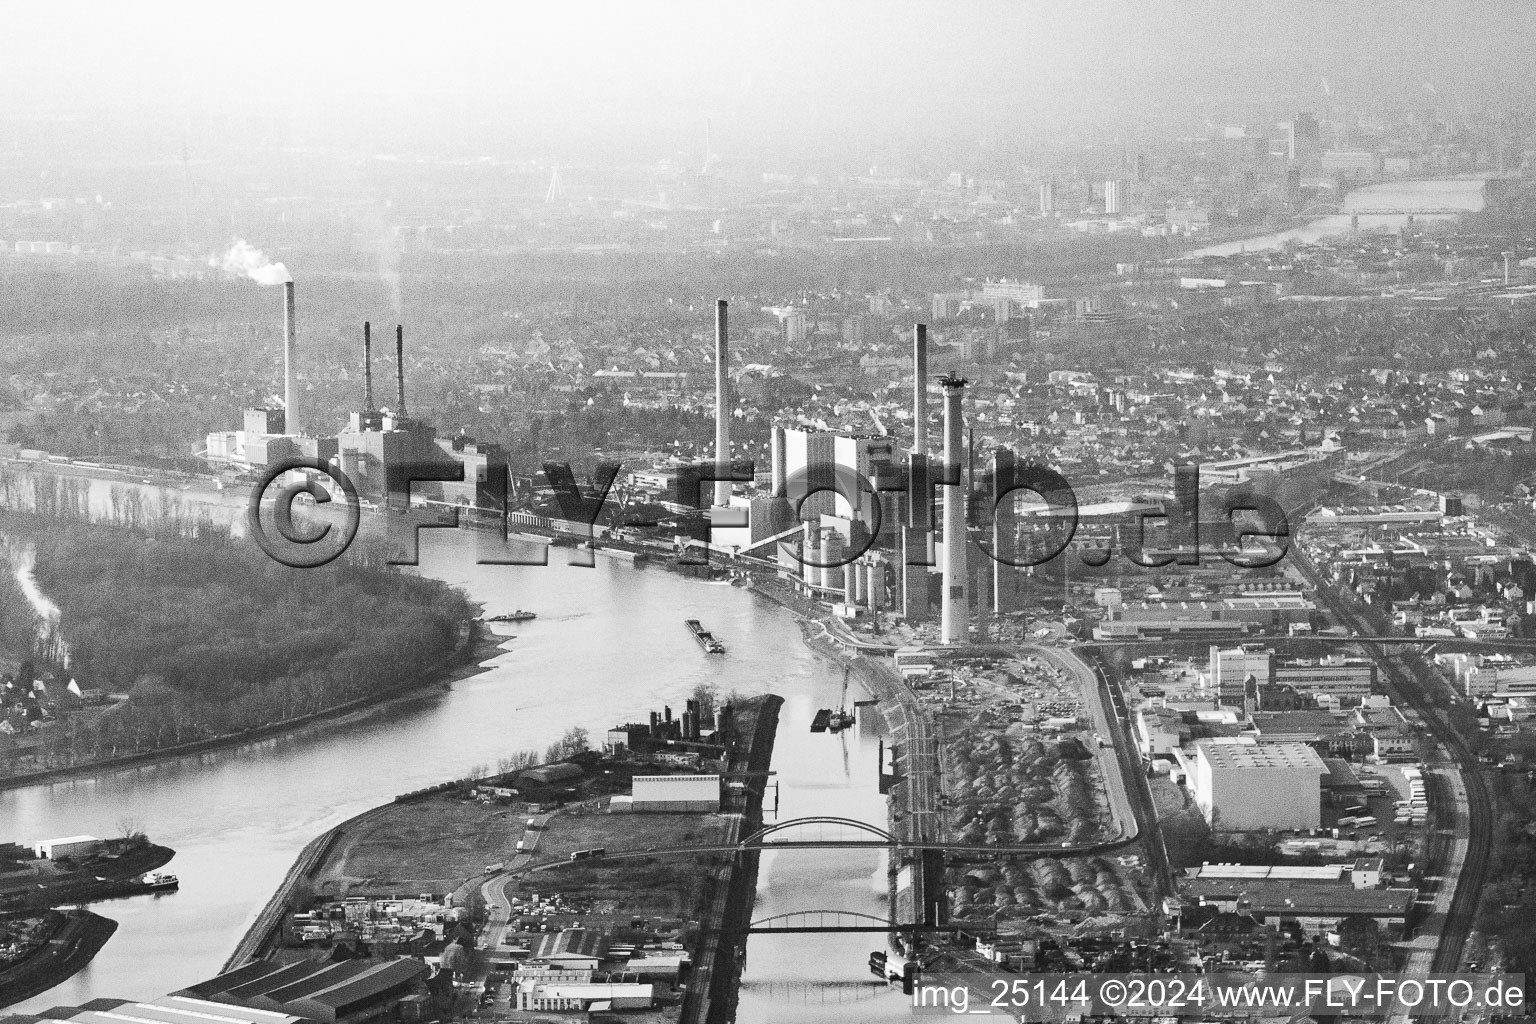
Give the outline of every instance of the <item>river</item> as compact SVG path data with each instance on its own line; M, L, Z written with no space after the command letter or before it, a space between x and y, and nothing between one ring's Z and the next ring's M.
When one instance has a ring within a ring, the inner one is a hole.
M477 550L499 545L492 537L463 531L423 531L420 571L464 588L490 615L528 607L540 618L502 630L516 634L483 673L454 683L450 692L325 731L81 780L0 792L0 838L22 840L76 834L116 835L116 822L132 818L157 841L177 849L178 893L113 901L96 908L122 925L91 966L48 993L8 1009L19 1013L106 996L142 998L171 991L214 975L305 843L329 826L405 791L456 776L518 749L543 748L575 724L598 736L612 723L639 719L667 702L677 709L699 682L745 693L775 692L786 698L772 764L779 773L779 815L834 814L885 824L885 804L877 785L877 740L869 724L840 736L809 734L810 715L840 699L842 669L811 655L789 613L745 591L599 557L594 568L567 567L562 550L552 550L549 567L476 565ZM867 952L885 945L878 935L753 936L738 1019L744 1024L797 1020L888 1020L900 993L868 985ZM882 852L782 851L763 860L756 917L800 909L843 909L882 914L886 903ZM699 617L730 646L729 656L711 659L698 650L681 623Z
M1417 223L1456 220L1460 213L1424 213L1415 211L1446 210L1474 212L1483 209L1485 178L1455 178L1387 182L1363 187L1347 194L1342 204L1343 213L1317 217L1296 228L1200 248L1187 253L1184 258L1233 255L1240 252L1282 248L1285 243L1312 244L1327 237L1349 233L1357 215L1359 229L1364 232L1394 230L1405 225L1411 214ZM1371 214L1364 211L1385 209L1404 212L1388 214Z

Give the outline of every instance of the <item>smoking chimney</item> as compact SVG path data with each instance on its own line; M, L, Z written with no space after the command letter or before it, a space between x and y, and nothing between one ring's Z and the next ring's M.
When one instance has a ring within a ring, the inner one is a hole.
M716 303L715 332L716 445L716 461L723 465L729 464L731 456L730 450L729 419L731 404L729 395L727 301L719 298ZM713 505L725 507L729 505L731 493L731 482L727 480L715 481Z
M398 406L394 414L395 421L403 421L407 416L403 362L403 326L397 323L396 334L397 376L398 396Z
M294 281L288 280L283 283L284 309L284 384L285 432L295 436L302 432L297 400L297 385L296 381L297 365L295 303Z
M945 644L963 643L966 639L969 615L965 499L962 487L958 483L944 486L943 533L943 599L941 605L941 642ZM960 466L965 454L963 439L963 406L965 379L951 375L941 378L945 401L944 456L946 471L952 473Z

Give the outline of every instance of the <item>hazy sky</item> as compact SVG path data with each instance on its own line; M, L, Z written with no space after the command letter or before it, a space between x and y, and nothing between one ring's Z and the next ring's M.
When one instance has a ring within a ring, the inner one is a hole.
M1324 103L1323 77L1335 99L1400 92L1406 101L1466 99L1480 90L1506 92L1532 80L1536 6L1525 2L1170 2L824 0L812 3L595 2L214 4L138 0L129 4L9 4L4 21L8 43L0 69L0 117L117 106L282 116L310 130L370 125L447 132L492 122L513 135L558 130L702 137L702 120L712 118L719 140L746 135L783 139L936 131L1028 131L1033 126L1134 120L1188 112L1196 98L1217 103L1295 94Z

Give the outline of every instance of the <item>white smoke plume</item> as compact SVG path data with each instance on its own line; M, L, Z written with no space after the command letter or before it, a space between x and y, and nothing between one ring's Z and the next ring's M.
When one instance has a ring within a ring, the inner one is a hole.
M236 239L227 252L221 257L216 256L209 259L209 264L221 268L227 273L244 275L264 286L277 285L292 281L291 276L284 264L271 262L262 252L242 239Z
M385 229L377 244L378 268L378 276L388 291L392 308L397 319L403 318L403 300L399 267L401 256L398 238L389 229Z

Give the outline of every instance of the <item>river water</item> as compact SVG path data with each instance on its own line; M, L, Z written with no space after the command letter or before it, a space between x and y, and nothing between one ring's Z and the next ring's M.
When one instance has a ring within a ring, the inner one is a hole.
M432 529L421 534L421 572L462 587L492 615L522 607L538 611L538 620L497 629L516 633L485 672L455 683L450 692L329 730L86 779L0 792L0 839L22 840L76 834L114 835L117 821L133 818L157 841L177 849L178 893L111 901L96 908L122 925L90 967L50 992L9 1009L23 1012L105 996L140 998L165 993L214 975L303 846L324 829L362 810L523 748L543 748L575 724L594 734L669 702L676 710L699 682L744 693L776 692L786 698L775 750L780 817L831 814L885 824L885 804L877 785L877 740L872 722L837 737L809 733L812 712L838 702L844 673L807 650L789 613L743 590L599 557L594 568L564 566L564 551L552 550L549 567L476 565L478 553L501 545L487 535ZM885 944L879 935L795 935L751 938L739 1021L745 1024L798 1020L882 1020L901 1010L899 992L869 985L868 952ZM886 903L883 852L812 850L769 853L762 864L756 917L805 909L842 909L882 915ZM683 618L699 617L730 646L726 658L707 658L685 631Z
M1388 182L1364 187L1347 194L1342 204L1343 213L1314 218L1302 226L1273 233L1200 248L1187 253L1185 257L1228 256L1241 252L1281 248L1288 241L1307 244L1350 232L1356 215L1361 232L1392 231L1405 226L1410 215L1419 223L1456 220L1458 213L1426 213L1414 211L1447 210L1474 212L1483 209L1485 178L1456 178ZM1350 211L1384 210L1404 211L1388 214L1354 213Z

